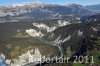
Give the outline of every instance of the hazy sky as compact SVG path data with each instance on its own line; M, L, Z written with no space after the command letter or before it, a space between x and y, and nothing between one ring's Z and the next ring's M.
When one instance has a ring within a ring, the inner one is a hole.
M55 4L63 4L61 5L73 3L83 5L89 5L100 4L100 0L0 0L0 6L11 5L12 4L26 2L37 2L38 1L46 3Z

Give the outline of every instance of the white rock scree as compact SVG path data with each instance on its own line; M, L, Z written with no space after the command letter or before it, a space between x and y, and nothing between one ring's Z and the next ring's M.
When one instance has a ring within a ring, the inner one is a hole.
M40 52L38 48L35 48L35 52L36 53L32 54L33 52L33 48L32 50L28 50L25 54L22 54L22 55L17 58L19 59L12 59L14 63L10 62L12 61L7 59L6 61L5 56L6 55L2 54L0 56L0 66L22 66L29 63L33 63L36 64L41 62L42 61L42 57ZM45 57L45 56L44 55L44 57Z

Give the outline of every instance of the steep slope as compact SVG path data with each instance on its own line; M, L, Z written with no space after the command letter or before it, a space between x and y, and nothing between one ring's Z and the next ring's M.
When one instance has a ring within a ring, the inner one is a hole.
M88 15L81 17L81 20L80 18L81 22L93 22L100 21L100 13L94 13L96 14Z
M43 38L46 40L54 43L57 44L61 45L63 48L64 53L65 57L71 57L70 60L71 61L74 59L73 56L81 56L79 55L88 56L93 55L95 60L93 61L95 62L94 65L99 65L100 63L99 64L100 58L99 60L100 54L100 51L99 53L100 47L100 43L98 43L100 35L100 22L92 22L88 23L85 23L73 24L61 27L60 27L55 30L50 34L49 34ZM95 51L95 55L93 52L91 51ZM96 53L99 54L99 55L96 55Z
M88 36L94 35L100 30L99 26L99 22L95 22L97 23L93 22L91 23L85 23L73 24L61 27L58 28L52 32L50 33L52 34L47 35L46 39L47 38L49 39L47 40L53 41L58 39L56 38L59 38L58 41L63 40L61 42L65 39L66 39L65 43L67 40L66 38L72 39L71 38L75 39L77 38L76 37L81 38L85 38L83 37ZM75 37L73 36L77 36ZM73 41L74 41L74 40L73 39Z
M83 19L82 17L83 20L82 23L74 24L72 24L60 27L56 29L52 32L46 36L44 36L45 41L46 40L62 46L63 48L63 52L64 50L65 57L70 57L68 56L72 57L69 59L72 61L74 59L73 56L75 55L79 56L81 55L86 56L86 55L90 56L93 55L94 57L94 65L99 65L100 63L99 64L100 58L99 60L100 55L100 41L99 43L100 39L99 40L100 36L100 23L99 16L100 16L97 12L97 14L91 15L88 16ZM95 52L95 53L93 52L94 50ZM98 53L99 55L97 55ZM88 64L86 65L88 66Z

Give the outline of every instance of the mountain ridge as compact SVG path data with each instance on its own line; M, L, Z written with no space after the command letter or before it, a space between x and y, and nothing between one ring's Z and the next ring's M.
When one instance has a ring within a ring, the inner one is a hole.
M7 21L11 20L9 21L13 20L16 21L14 20L18 21L16 20L22 20L27 19L25 20L30 19L28 20L32 19L37 20L35 19L40 20L55 19L66 19L67 21L69 20L73 20L71 21L75 20L73 21L79 20L81 16L87 15L92 13L92 11L87 10L87 9L80 5L75 4L69 5L63 5L51 4L37 3L30 3L32 4L28 3L27 4L25 3L21 4L16 4L11 6L5 7L0 7L0 17L1 21L4 21L5 23L5 19Z

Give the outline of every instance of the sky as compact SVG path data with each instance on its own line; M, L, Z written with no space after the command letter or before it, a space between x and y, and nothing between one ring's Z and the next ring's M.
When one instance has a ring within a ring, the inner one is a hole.
M18 3L29 2L37 2L37 1L45 3L54 4L58 4L62 5L69 4L73 4L74 2L74 4L87 5L91 5L100 4L100 0L0 0L0 6L5 6Z

